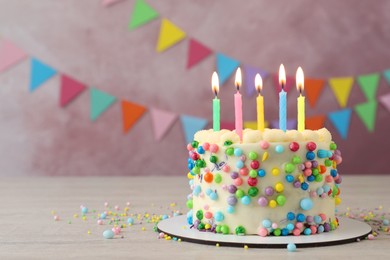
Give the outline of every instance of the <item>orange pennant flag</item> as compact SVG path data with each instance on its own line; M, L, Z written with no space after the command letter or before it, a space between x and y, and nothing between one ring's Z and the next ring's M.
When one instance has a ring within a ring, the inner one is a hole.
M125 100L122 100L122 109L123 125L123 129L124 133L127 133L130 129L135 123L135 122L139 120L146 110L146 108L138 104L133 103Z
M325 115L317 115L319 116L307 117L305 120L305 125L306 129L312 130L316 130L320 129L324 127L324 124L326 117Z
M314 79L306 78L305 81L305 94L308 99L310 106L310 107L314 108L321 93L323 89L324 85L324 80L320 79Z

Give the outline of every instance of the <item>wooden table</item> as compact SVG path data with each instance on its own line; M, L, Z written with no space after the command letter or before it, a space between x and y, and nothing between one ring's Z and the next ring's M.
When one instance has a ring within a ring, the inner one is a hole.
M186 213L185 202L189 190L187 178L183 177L63 177L0 178L0 187L1 208L0 213L0 259L49 259L69 258L90 259L157 259L237 259L241 256L262 259L294 258L339 259L357 259L377 257L381 259L390 258L390 236L383 232L374 240L328 247L298 249L298 252L289 252L285 249L261 249L227 248L158 239L151 223L135 224L122 230L123 238L119 236L112 240L102 239L102 232L113 226L108 224L96 225L96 216L105 209L104 202L109 202L111 206L119 205L122 211L129 200L130 204L129 214L170 214L177 209ZM344 176L342 187L343 204L338 209L345 212L348 206L352 209L356 207L373 208L383 205L383 212L389 213L390 204L389 188L390 184L390 176ZM80 213L80 204L90 208L86 220L82 220ZM61 221L54 221L51 210L60 216ZM73 218L75 213L79 214L79 218ZM170 205L176 201L176 206ZM90 212L95 209L95 213Z

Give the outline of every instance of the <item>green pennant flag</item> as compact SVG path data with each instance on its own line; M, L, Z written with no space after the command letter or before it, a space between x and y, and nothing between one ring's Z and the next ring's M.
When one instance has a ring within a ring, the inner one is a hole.
M390 69L388 69L384 71L383 74L383 75L387 82L390 87Z
M359 85L361 89L368 101L375 100L375 98L379 83L380 75L379 73L375 73L371 74L363 75L357 77L357 80Z
M375 123L377 108L377 101L370 101L368 102L359 104L354 107L355 111L364 124L367 128L369 132L373 132L375 127Z
M116 102L116 98L113 96L107 93L92 87L90 89L90 117L91 121L94 121L104 112L115 102Z
M128 27L130 30L135 29L157 18L159 15L155 9L154 9L148 4L143 0L136 0L134 6Z

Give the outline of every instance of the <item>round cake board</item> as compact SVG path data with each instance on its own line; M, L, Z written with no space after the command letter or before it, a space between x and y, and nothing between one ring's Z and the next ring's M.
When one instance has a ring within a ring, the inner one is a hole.
M162 232L170 236L179 238L183 241L216 246L217 242L220 246L239 247L243 247L246 245L251 248L286 248L287 244L293 243L299 248L337 245L354 242L364 239L373 231L368 224L353 219L338 217L340 225L335 231L313 235L287 236L271 236L263 237L256 235L247 235L243 236L218 234L211 232L202 232L195 229L191 229L187 223L186 215L183 215L175 217L166 219L159 222L157 227L159 232Z

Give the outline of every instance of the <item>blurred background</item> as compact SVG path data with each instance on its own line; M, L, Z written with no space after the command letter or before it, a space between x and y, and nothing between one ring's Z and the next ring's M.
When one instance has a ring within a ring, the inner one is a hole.
M222 83L220 89L222 125L229 128L234 123L233 102L235 69L239 66L243 69L243 88L244 121L248 127L256 118L256 94L253 85L254 72L262 73L264 79L265 119L271 124L278 119L277 87L274 82L280 63L285 64L290 90L288 94L288 118L293 127L296 117L295 70L302 65L307 81L305 86L307 125L314 128L323 126L329 129L343 154L343 163L339 170L345 174L390 174L386 161L389 155L390 139L390 84L390 1L384 1L283 1L237 1L127 0L39 1L17 0L12 1L0 0L0 176L80 175L186 175L187 141L195 130L212 127L212 109L211 75L214 70L218 70Z

